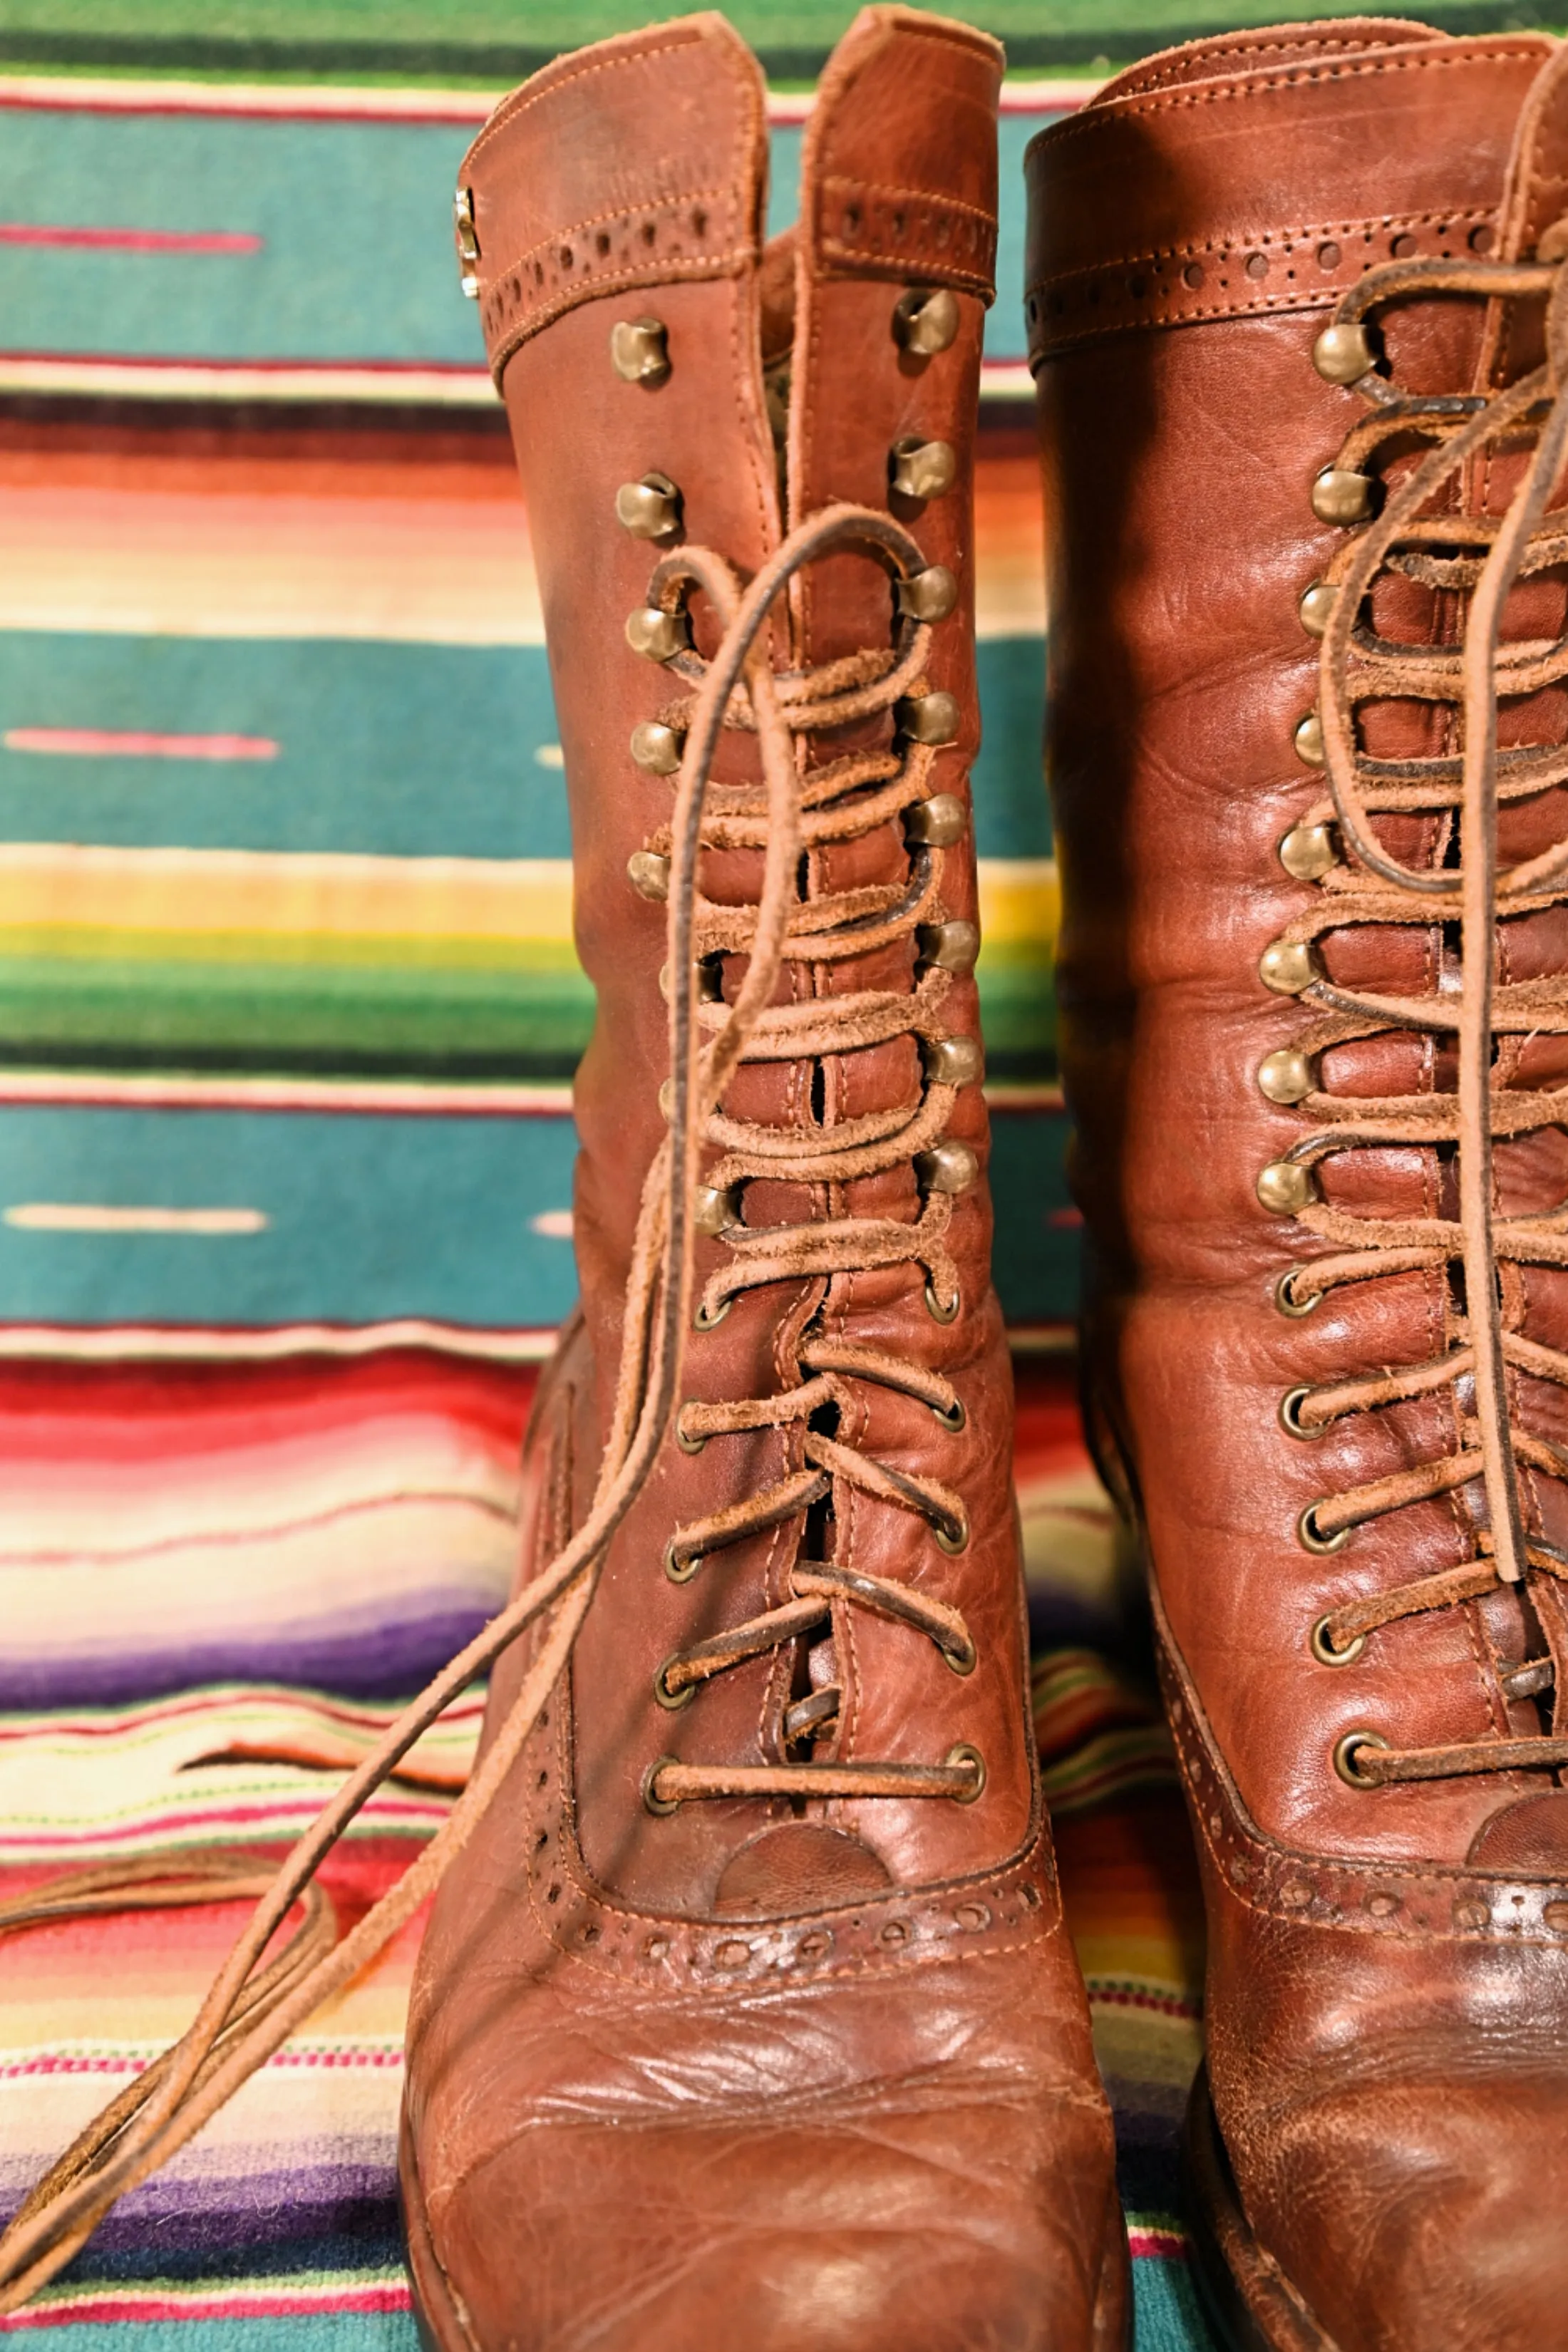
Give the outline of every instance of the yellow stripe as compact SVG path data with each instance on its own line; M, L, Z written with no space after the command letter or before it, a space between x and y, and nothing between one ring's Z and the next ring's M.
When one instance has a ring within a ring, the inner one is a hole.
M0 953L272 961L485 962L521 961L538 968L569 969L572 956L572 867L567 860L491 861L21 845L0 850ZM1004 961L1033 961L1048 955L1058 927L1059 893L1054 860L981 860L979 871L981 919L988 953Z

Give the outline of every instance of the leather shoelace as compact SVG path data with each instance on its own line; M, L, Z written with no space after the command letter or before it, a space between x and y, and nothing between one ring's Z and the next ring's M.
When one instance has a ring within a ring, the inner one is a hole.
M1316 1078L1300 1107L1320 1124L1287 1157L1308 1169L1342 1151L1448 1146L1457 1160L1458 1216L1373 1217L1318 1200L1298 1211L1300 1221L1338 1249L1290 1270L1278 1287L1283 1311L1303 1315L1335 1287L1425 1270L1451 1269L1444 1349L1430 1360L1291 1393L1284 1415L1298 1435L1318 1435L1336 1419L1470 1385L1473 1407L1457 1400L1458 1451L1320 1499L1302 1517L1301 1538L1312 1550L1337 1550L1355 1527L1479 1481L1486 1506L1470 1561L1335 1607L1318 1625L1313 1646L1324 1663L1348 1663L1384 1625L1543 1579L1568 1582L1568 1558L1527 1528L1526 1476L1568 1479L1568 1454L1520 1423L1514 1393L1520 1376L1568 1386L1568 1356L1524 1335L1522 1284L1503 1270L1568 1265L1568 1205L1537 1215L1499 1211L1493 1143L1525 1137L1568 1119L1568 1088L1512 1084L1522 1039L1568 1030L1568 984L1563 977L1501 979L1500 919L1546 909L1568 898L1568 839L1500 872L1499 811L1568 782L1568 744L1499 746L1499 703L1568 679L1568 641L1502 640L1502 613L1514 584L1568 560L1568 511L1549 510L1568 441L1568 277L1554 260L1479 260L1397 263L1370 271L1334 313L1337 327L1353 329L1398 299L1447 295L1488 302L1492 332L1506 303L1545 301L1545 362L1489 395L1408 394L1373 370L1354 383L1373 405L1333 463L1345 473L1365 474L1381 454L1422 451L1404 478L1394 477L1381 514L1339 551L1323 581L1333 596L1323 637L1319 711L1329 796L1301 822L1337 827L1342 856L1319 877L1320 900L1282 935L1299 948L1352 925L1460 924L1458 989L1407 997L1339 985L1317 961L1301 995L1326 1016L1299 1044L1310 1061L1332 1045L1405 1030L1458 1055L1455 1090L1375 1097L1334 1096ZM1431 1748L1396 1749L1369 1731L1339 1743L1342 1775L1361 1786L1568 1765L1568 1736L1492 1737ZM1461 641L1412 646L1381 636L1371 612L1373 587L1393 573L1462 602ZM1359 710L1395 700L1447 713L1453 750L1399 760L1371 758L1360 743ZM1406 866L1385 847L1374 819L1402 814L1434 822L1456 862ZM1462 492L1500 457L1523 465L1519 487L1502 515L1477 511ZM1559 1643L1542 1612L1550 1654L1502 1675L1510 1699L1563 1687Z
M828 554L854 551L901 582L923 570L919 546L886 515L840 504L801 523L744 589L722 558L687 547L655 572L656 594L700 585L717 613L723 640L684 709L685 745L668 839L669 1068L667 1134L647 1175L628 1276L613 1421L590 1510L562 1552L412 1701L271 1875L233 1857L167 1856L56 1881L0 1912L0 1931L84 1910L260 1895L256 1909L184 2035L95 2120L37 2185L0 2240L0 2315L16 2310L70 2261L116 2200L169 2160L321 2005L351 1980L424 1904L508 1777L568 1660L609 1544L646 1484L677 1410L685 1336L694 1318L694 1204L708 1138L725 1153L709 1190L762 1173L833 1186L906 1160L942 1129L953 1089L931 1084L914 1106L824 1129L775 1130L727 1121L718 1108L741 1060L839 1054L898 1034L936 1038L947 975L926 973L912 988L773 1004L782 967L792 958L830 961L901 940L940 911L941 856L915 855L909 887L802 900L797 877L805 846L871 830L927 796L929 760L921 748L806 768L795 747L814 731L885 710L921 683L931 627L903 623L895 648L812 673L775 677L766 652L769 616L797 571ZM949 1383L883 1351L818 1335L798 1350L806 1379L779 1398L685 1408L688 1444L774 1423L801 1430L804 1467L789 1486L678 1535L670 1555L680 1567L779 1515L801 1513L834 1476L910 1509L956 1542L963 1508L947 1488L885 1467L808 1425L853 1381L868 1380L920 1398L957 1426L959 1405ZM316 1873L350 1824L441 1712L531 1626L542 1633L516 1698L449 1815L403 1876L339 1942ZM731 1261L702 1293L707 1322L742 1287L904 1263L923 1268L933 1313L956 1313L957 1272L944 1244L952 1202L933 1193L914 1223L841 1216L776 1231L728 1230ZM974 1655L958 1613L895 1584L826 1562L800 1561L781 1608L666 1662L671 1696L818 1623L833 1603L851 1602L918 1626L963 1672ZM984 1784L980 1757L967 1748L930 1765L822 1764L701 1768L660 1761L645 1784L653 1809L725 1793L975 1798ZM701 847L725 842L760 845L764 866L757 902L743 908L711 905L697 887ZM712 787L709 774L722 730L740 723L757 734L762 787ZM701 956L732 947L747 957L745 974L728 1006L703 998ZM269 1960L268 1953L300 1904L304 1915Z

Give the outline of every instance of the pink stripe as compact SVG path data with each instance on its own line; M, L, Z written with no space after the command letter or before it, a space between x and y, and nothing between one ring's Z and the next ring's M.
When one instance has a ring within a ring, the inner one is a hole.
M258 253L263 248L263 239L256 234L211 232L195 233L63 225L0 223L0 245L203 254Z
M263 2290L184 2295L82 2294L0 2319L0 2332L59 2326L87 2320L97 2323L167 2321L228 2317L237 2319L285 2318L318 2311L385 2313L407 2311L412 2305L407 2282L392 2280L343 2286L328 2280L291 2297Z
M142 757L219 761L266 761L277 758L280 746L269 738L227 734L175 734L61 728L18 728L6 730L2 740L7 751L84 757Z
M143 2055L113 2053L96 2055L46 2055L0 2066L0 2081L68 2075L139 2074L151 2061ZM286 2047L267 2060L268 2070L318 2072L324 2069L397 2071L404 2064L403 2048L368 2049L296 2050Z
M280 1796L269 1803L213 1811L173 1812L155 1816L161 1838L188 1828L210 1827L216 1836L226 1831L237 1835L249 1829L259 1834L268 1822L294 1821L308 1795L302 1790L299 1797ZM95 1825L77 1834L58 1831L34 1837L6 1834L4 1849L14 1858L30 1851L45 1855L54 1851L69 1852L83 1844L92 1849L140 1843L146 1836L146 1817L128 1827L117 1829ZM394 1824L412 1825L416 1829L432 1829L445 1821L458 1790L453 1786L449 1798L415 1802L380 1795L370 1801L363 1818L389 1835L405 1833Z
M1130 2228L1128 2233L1129 2251L1132 2257L1185 2263L1189 2257L1188 2242L1184 2232L1172 2230Z

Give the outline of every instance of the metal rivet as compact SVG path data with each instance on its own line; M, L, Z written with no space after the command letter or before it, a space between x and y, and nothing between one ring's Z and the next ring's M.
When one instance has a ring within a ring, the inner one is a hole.
M953 1035L942 1039L923 1041L921 1048L924 1073L929 1082L959 1087L978 1082L983 1071L983 1054L978 1039L966 1035Z
M896 707L896 720L903 735L916 743L938 747L954 742L960 730L961 714L956 698L943 690L937 690L900 701Z
M1365 1649L1367 1638L1365 1633L1357 1634L1343 1648L1336 1648L1331 1642L1328 1630L1331 1622L1331 1616L1326 1614L1318 1620L1311 1630L1310 1643L1312 1654L1320 1664L1331 1667L1339 1667L1350 1664L1361 1655Z
M645 721L634 728L630 740L631 757L639 769L653 774L666 775L677 772L681 763L684 736L661 722Z
M946 1766L968 1765L973 1775L973 1787L954 1793L956 1802L971 1804L978 1801L984 1791L987 1776L984 1759L979 1750L970 1743L959 1743L951 1748L943 1759ZM971 1907L984 1914L975 1926L989 1925L989 1913L983 1905L962 1906L956 1915L963 1925L971 1924L963 1917L963 1907Z
M1280 841L1278 853L1280 864L1294 878L1304 881L1318 880L1338 862L1332 827L1322 823L1295 826Z
M454 219L457 246L462 268L460 278L461 290L468 299L478 299L481 288L474 268L480 257L476 230L471 189L458 186L454 197Z
M668 613L653 605L636 609L628 615L625 628L626 640L632 650L642 656L663 665L690 646L688 620L684 613Z
M1316 957L1310 943L1278 939L1265 949L1258 965L1258 975L1265 987L1276 993L1296 997L1305 992L1320 977Z
M638 480L621 485L616 495L616 513L621 524L634 538L653 541L671 536L679 530L681 521L681 495L677 485L662 473L651 472Z
M956 1286L952 1297L947 1303L941 1300L931 1281L928 1276L924 1291L925 1304L933 1320L944 1326L952 1324L959 1315L962 1302L962 1292Z
M1314 1393L1309 1386L1297 1386L1286 1392L1280 1401L1278 1416L1281 1426L1288 1434L1300 1441L1313 1442L1322 1438L1331 1424L1328 1421L1308 1425L1300 1418L1300 1406Z
M668 856L644 850L633 852L627 861L626 873L631 885L642 898L651 902L668 901L671 862Z
M1311 583L1303 593L1298 607L1300 625L1307 634L1321 639L1326 632L1335 602L1336 590L1321 581Z
M1312 365L1324 380L1338 386L1354 384L1374 366L1377 355L1366 329L1358 323L1334 323L1321 331L1312 346Z
M662 1799L656 1792L655 1785L658 1775L666 1765L677 1765L680 1759L672 1755L665 1755L657 1759L649 1768L643 1780L642 1795L644 1805L649 1812L661 1817L666 1817L677 1812L679 1801Z
M741 1222L741 1194L739 1187L717 1187L700 1185L694 1190L692 1217L694 1231L700 1236L715 1238Z
M966 825L965 803L955 794L942 792L909 809L904 815L904 835L907 844L946 848L960 841Z
M1283 1160L1268 1164L1260 1171L1256 1182L1257 1197L1261 1205L1272 1214L1286 1216L1297 1215L1318 1198L1317 1184L1310 1170L1292 1161Z
M1257 1084L1266 1098L1277 1104L1295 1105L1315 1090L1316 1077L1311 1059L1297 1047L1277 1049L1268 1055L1258 1066L1256 1075Z
M969 920L956 919L917 928L917 951L925 965L938 967L961 977L973 972L978 956L980 940L977 926Z
M1355 1759L1361 1748L1387 1749L1389 1743L1374 1731L1357 1729L1346 1733L1336 1742L1332 1752L1334 1771L1348 1786L1364 1790L1377 1785L1362 1775L1356 1769Z
M1295 1297L1293 1286L1297 1276L1305 1270L1300 1267L1292 1267L1278 1277L1273 1288L1273 1299L1278 1312L1291 1319L1300 1319L1312 1313L1321 1305L1325 1293L1321 1290L1311 1292L1303 1300Z
M693 1681L672 1692L665 1679L668 1667L678 1661L679 1652L673 1652L660 1665L653 1676L653 1693L657 1702L662 1708L671 1712L682 1710L694 1699L699 1685Z
M952 446L940 440L924 441L911 435L897 441L889 454L889 479L893 490L908 499L923 502L942 495L952 488L957 477L957 460Z
M654 384L661 382L670 373L667 326L656 317L647 316L613 325L610 340L611 361L616 374L625 382Z
M1315 709L1300 720L1293 732L1293 748L1303 763L1316 767L1323 766L1326 755L1321 721L1318 712Z
M1299 1516L1296 1528L1297 1538L1302 1548L1314 1554L1322 1555L1339 1551L1348 1543L1351 1530L1347 1526L1331 1535L1324 1535L1318 1527L1316 1513L1329 1498L1321 1497L1304 1508Z
M668 1580L679 1585L690 1581L700 1568L703 1555L697 1553L684 1555L678 1551L673 1539L666 1547L663 1558L664 1571Z
M926 290L912 288L900 298L893 313L894 334L903 349L921 356L931 356L951 347L957 335L961 314L955 295L946 289Z
M896 607L901 614L921 623L936 623L949 616L956 607L959 593L958 583L952 572L943 565L932 565L898 583L895 593Z
M1366 520L1373 511L1373 486L1369 477L1351 469L1329 467L1321 471L1312 483L1310 497L1311 509L1320 521L1335 526L1349 526Z
M978 1158L968 1144L948 1137L916 1156L914 1165L919 1181L927 1192L956 1194L967 1190L976 1181L979 1172Z

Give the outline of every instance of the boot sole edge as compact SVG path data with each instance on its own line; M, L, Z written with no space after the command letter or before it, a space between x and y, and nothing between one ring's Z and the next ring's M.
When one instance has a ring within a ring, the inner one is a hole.
M1252 2232L1237 2191L1209 2093L1205 2066L1199 2066L1186 2111L1183 2147L1194 2284L1205 2315L1226 2352L1341 2352L1334 2340L1312 2319Z

